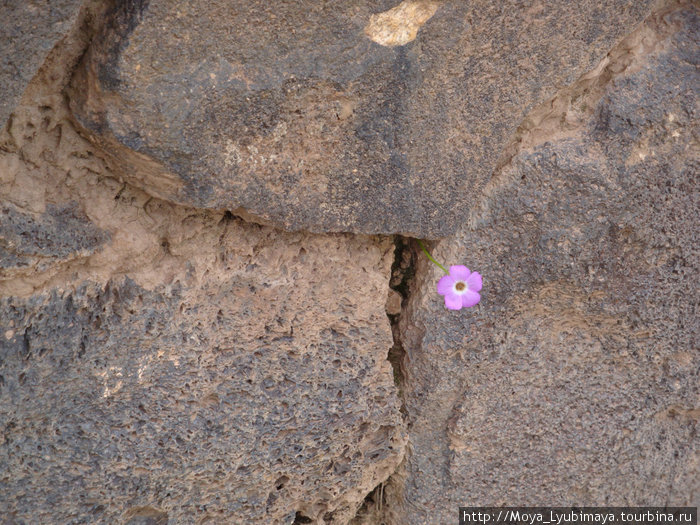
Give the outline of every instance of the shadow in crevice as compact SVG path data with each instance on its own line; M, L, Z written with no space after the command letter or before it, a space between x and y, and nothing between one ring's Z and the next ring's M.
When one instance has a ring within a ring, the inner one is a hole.
M392 265L389 284L390 290L390 297L387 303L387 315L391 324L393 344L388 354L388 359L392 366L394 373L394 382L398 389L402 404L401 412L405 415L405 410L403 402L403 387L406 375L404 369L405 351L402 343L399 325L401 317L411 292L415 275L415 264L417 255L415 242L410 238L396 235L394 239L394 261Z

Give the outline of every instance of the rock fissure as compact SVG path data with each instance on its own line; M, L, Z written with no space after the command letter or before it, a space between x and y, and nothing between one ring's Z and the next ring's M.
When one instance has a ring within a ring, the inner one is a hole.
M404 423L408 423L403 391L405 380L406 355L401 337L400 321L413 289L416 277L417 257L420 257L415 239L398 235L393 237L394 249L386 308L386 313L392 328L393 343L387 357L392 366L394 383L398 390L398 396L401 403L400 409ZM350 521L350 525L387 525L394 522L395 517L387 502L400 496L400 489L404 466L404 455L394 471L393 471L366 495L354 518Z
M394 382L401 391L405 380L404 361L405 353L401 339L399 324L402 312L411 292L411 288L415 275L415 266L416 252L411 238L400 236L394 236L394 260L392 264L389 286L389 295L387 301L387 315L391 324L393 340L394 342L388 354L388 359L394 371Z
M399 392L402 418L410 434L410 419L407 410L404 390L410 365L404 346L402 322L402 317L409 315L407 311L413 294L418 291L417 282L425 279L429 269L414 238L396 235L394 239L394 252L386 311L391 325L394 342L388 354L388 360L392 366L394 374L394 382ZM350 525L392 525L401 521L400 512L401 505L397 503L403 500L402 494L406 471L406 458L402 456L401 461L391 473L366 496ZM424 241L429 250L437 243L429 241Z

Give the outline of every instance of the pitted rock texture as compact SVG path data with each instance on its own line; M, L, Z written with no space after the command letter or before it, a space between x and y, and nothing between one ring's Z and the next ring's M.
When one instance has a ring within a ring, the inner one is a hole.
M197 1L176 4L163 0L132 0L114 5L75 75L70 100L79 121L122 167L121 172L133 185L161 198L202 208L243 209L260 219L290 230L402 233L431 239L453 233L463 223L518 125L530 109L591 68L625 34L647 15L651 0L583 1L573 10L568 2L548 1L525 6L520 1L496 2L485 0L466 2L389 1L278 3L259 0L241 2Z
M700 492L698 429L700 394L698 340L700 196L697 185L700 162L697 147L699 10L690 5L656 17L656 48L610 78L597 101L581 94L589 116L578 129L520 152L503 171L480 209L472 215L470 225L456 236L435 246L435 257L450 264L465 264L485 276L480 306L457 312L446 311L434 288L440 273L422 262L416 288L402 320L406 378L406 405L411 433L406 466L387 504L397 524L450 523L458 505L647 505L697 505Z
M76 20L83 0L24 0L20 1L4 0L0 5L0 80L0 129L4 126L12 111L18 103L24 91L53 47L68 33Z
M119 180L108 158L75 131L64 98L53 91L41 74L40 86L29 86L37 97L14 109L15 116L0 136L0 493L0 514L8 523L288 523L308 517L314 523L348 523L369 492L393 472L404 455L405 433L387 354L393 343L385 308L393 247L390 239L340 234L289 233L245 222L228 212L198 210L159 200Z
M644 23L650 1L518 2L411 0L305 3L137 0L90 0L73 16L68 2L47 2L28 31L26 17L0 19L11 51L3 60L20 71L6 90L10 117L0 131L0 515L3 523L122 523L133 525L180 523L449 524L458 505L513 504L698 504L699 484L698 225L698 8L692 0L660 2ZM483 302L475 309L447 313L434 289L439 276L409 241L336 231L403 233L432 238L455 233L430 247L447 264L466 264L484 275ZM17 2L9 10L30 9L38 3Z
M212 256L188 259L184 273L169 276L168 282L150 291L127 277L100 286L87 282L74 291L52 290L23 299L0 299L3 332L0 336L0 426L4 431L0 447L4 515L26 523L115 523L136 507L152 505L173 523L202 523L206 518L223 523L292 523L297 512L319 523L346 523L366 494L395 469L402 455L404 439L390 366L385 358L392 341L383 310L388 246L340 237L321 239L298 235L282 246L277 232L223 218L220 224L201 222ZM344 262L360 253L367 262L355 272Z
M78 208L75 202L60 206L49 204L45 212L39 216L27 212L8 202L0 206L0 278L6 278L16 271L26 272L27 267L36 266L39 273L47 268L47 261L62 261L91 254L108 239L108 235L96 228Z

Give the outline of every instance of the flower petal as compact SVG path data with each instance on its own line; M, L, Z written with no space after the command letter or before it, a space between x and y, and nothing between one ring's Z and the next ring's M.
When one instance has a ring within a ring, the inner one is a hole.
M445 275L438 281L437 286L437 290L440 295L445 295L452 290L455 280L449 275Z
M467 285L469 290L475 292L479 292L482 288L482 276L477 272L473 272L466 280Z
M476 305L480 300L480 294L471 290L467 290L461 297L461 303L463 307L471 307Z
M455 281L459 280L466 281L470 274L470 270L466 266L460 265L454 265L450 267L450 272L449 270L450 275Z
M445 295L445 305L447 309L454 310L460 310L462 307L462 296L455 294L451 291Z

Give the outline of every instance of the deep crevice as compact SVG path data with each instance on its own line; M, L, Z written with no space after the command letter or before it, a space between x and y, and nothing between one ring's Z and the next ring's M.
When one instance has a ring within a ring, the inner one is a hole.
M415 239L395 234L394 239L394 260L392 264L389 285L389 299L387 303L387 316L391 325L393 340L393 344L388 353L387 358L393 368L394 382L398 390L398 396L401 403L400 411L405 420L407 416L404 394L406 353L402 341L399 324L410 297L415 288L416 267L419 250ZM395 470L366 495L354 518L349 522L353 525L387 525L392 522L389 518L390 510L385 503L389 498L386 491L401 484L399 480L405 460L402 460ZM400 303L400 307L390 304L397 299Z
M405 377L403 366L405 355L399 328L400 318L409 297L415 275L415 267L416 257L415 242L410 238L398 235L394 237L394 257L389 284L390 292L392 291L400 297L400 310L397 312L388 308L386 313L391 325L393 340L393 344L388 353L388 359L392 366L394 373L394 382L399 390L399 396L401 400L401 413L406 415L403 397L403 388Z
M393 473L385 480L377 485L373 490L369 492L353 518L349 521L349 525L397 525L402 523L399 513L404 487L406 460L405 456Z

